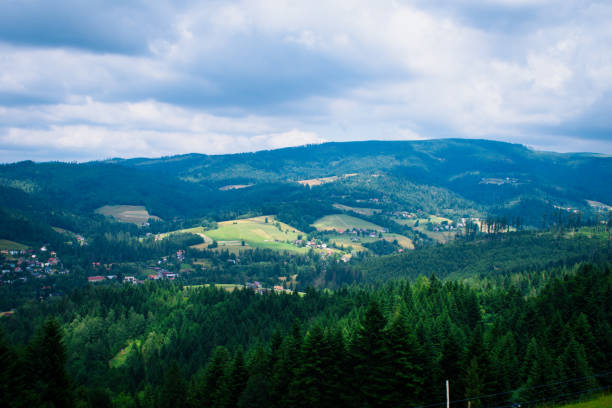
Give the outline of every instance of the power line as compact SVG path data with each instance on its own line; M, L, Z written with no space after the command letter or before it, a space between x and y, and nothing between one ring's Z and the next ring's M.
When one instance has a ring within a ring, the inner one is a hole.
M538 385L538 386L519 388L522 390L530 390L551 387L557 385L565 384L593 378L598 378L608 376L612 374L612 371L605 372L588 376L578 377L550 383ZM514 390L508 391L491 394L488 394L450 401L450 405L451 404L469 401L471 400L482 399L509 394L516 392L518 390ZM441 403L436 403L425 405L420 405L412 408L429 408L442 406L446 405L446 401Z
M555 397L550 397L521 402L521 404L530 404L544 402L549 402L553 401L558 402L563 401L571 399L566 397L568 397L581 394L585 394L589 392L601 391L612 388L612 386L604 386L602 387L597 387L585 390L574 392L569 393L561 394ZM503 405L492 407L487 408L510 408L514 406L514 403L509 405ZM565 397L567 398L560 398Z

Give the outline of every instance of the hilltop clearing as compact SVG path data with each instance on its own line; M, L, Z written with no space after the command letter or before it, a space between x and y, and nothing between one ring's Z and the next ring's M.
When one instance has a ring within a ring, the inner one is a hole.
M380 226L353 216L342 214L334 214L325 216L317 220L313 225L317 230L321 231L334 230L343 232L347 230L359 229L364 230L368 230L380 232L384 232L384 228Z
M124 205L106 205L95 210L95 212L114 219L121 222L132 223L140 225L152 219L156 220L160 220L159 217L149 214L144 206Z
M287 224L278 221L274 215L257 217L219 222L217 228L209 230L199 227L184 229L157 235L160 239L174 233L192 233L201 236L205 242L193 247L201 249L215 249L215 243L217 249L240 250L254 248L265 248L282 251L300 252L307 253L307 247L298 245L300 241L306 237L305 233Z

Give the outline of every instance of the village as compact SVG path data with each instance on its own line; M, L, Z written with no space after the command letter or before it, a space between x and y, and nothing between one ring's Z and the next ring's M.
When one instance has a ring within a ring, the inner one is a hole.
M45 245L38 250L30 249L2 249L0 252L0 269L1 267L0 285L10 285L15 284L33 279L43 279L50 276L57 275L65 275L69 273L69 270L65 269L60 259L55 251L50 249Z
M148 273L145 279L139 279L133 275L127 275L120 277L114 274L100 274L88 277L88 283L95 284L112 281L121 281L122 283L137 284L143 284L146 280L150 280L154 281L159 280L173 280L179 277L179 272L171 272L158 265L163 265L169 261L169 257L166 256L157 261L157 266L152 266L148 268ZM103 272L107 272L111 271L113 264L102 264L99 262L92 262L92 270L99 270ZM185 250L179 250L171 256L181 263L185 258Z

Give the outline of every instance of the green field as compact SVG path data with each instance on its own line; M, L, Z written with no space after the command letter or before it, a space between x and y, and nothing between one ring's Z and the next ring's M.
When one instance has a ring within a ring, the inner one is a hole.
M159 234L155 237L158 239L162 239L172 234L181 233L189 233L199 235L204 241L203 243L192 246L192 248L201 249L207 248L210 243L212 243L212 239L205 234L205 228L201 227L196 227L179 230L166 233Z
M387 233L383 234L384 239L390 242L397 240L398 244L404 248L409 249L414 249L414 245L411 239L408 238L402 235L393 233Z
M107 205L97 209L93 212L109 217L111 217L120 222L133 223L140 225L152 218L153 219L159 220L159 217L150 215L144 206L122 205Z
M28 247L29 246L12 241L4 239L0 239L0 249L12 249L16 250L27 249Z
M325 216L317 220L313 225L318 231L338 230L336 231L350 230L354 228L359 229L381 231L384 229L377 225L359 218L343 214L335 214L331 215Z
M114 368L118 368L125 364L127 358L134 348L138 348L142 345L140 340L129 340L127 346L117 353L109 362L109 367Z
M345 250L352 246L352 250L356 252L368 252L369 250L365 248L362 244L376 241L378 238L363 237L359 237L359 242L352 242L353 235L339 234L335 234L329 237L329 241L335 243L339 248L342 244L344 246Z
M356 207L352 207L336 203L332 206L342 211L350 211L359 214L367 216L370 216L376 213L380 213L382 211L376 209L370 208Z
M192 246L198 249L206 249L215 240L218 245L217 250L226 250L237 255L239 251L255 248L266 248L270 249L306 253L309 249L298 247L292 243L298 239L298 234L304 239L306 234L282 222L278 222L274 216L262 216L252 218L218 222L218 228L211 230L206 230L202 227L198 227L180 230L158 235L159 239L175 233L190 233L199 235L204 239L204 243Z
M603 395L588 401L568 404L564 405L542 405L542 408L603 408L612 408L612 395Z
M447 218L433 215L429 215L427 218L413 219L408 219L402 218L394 219L397 223L408 226L424 234L436 242L445 243L454 240L457 231L430 231L429 228L430 224L436 225L446 221L450 224L453 221ZM415 227L418 220L419 225Z
M297 240L300 234L304 239L306 234L288 225L278 221L272 216L261 216L252 218L220 222L217 229L206 231L205 235L218 242L219 246L226 246L242 248L242 240L249 246L256 248L266 248L278 250L284 250L296 252L307 252L307 248L300 248L293 244L293 241Z
M365 243L371 243L381 239L377 237L376 238L367 236L356 237L355 235L349 234L334 234L328 237L330 241L339 247L342 245L346 251L348 247L352 247L352 251L357 252L368 252L369 250L362 245ZM400 234L388 233L383 233L383 239L390 242L397 240L399 245L406 249L415 249L412 240ZM354 243L353 238L358 241Z

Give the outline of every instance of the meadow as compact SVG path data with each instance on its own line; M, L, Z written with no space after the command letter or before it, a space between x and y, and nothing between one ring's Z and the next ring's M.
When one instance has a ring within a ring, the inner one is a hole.
M17 250L26 249L29 247L25 245L20 243L5 239L0 239L0 249L7 249L12 250L10 249Z
M356 213L362 215L367 216L371 216L377 213L381 213L381 210L371 208L355 207L348 206L341 204L335 203L334 202L333 207L342 211L348 211Z
M158 239L164 238L171 234L180 233L191 233L201 236L205 242L191 247L198 249L208 249L214 240L217 244L216 250L226 250L237 255L239 251L255 248L264 248L282 251L305 253L309 250L304 247L298 247L293 242L300 238L304 239L306 234L287 224L277 221L275 217L270 215L257 217L219 222L217 228L212 230L206 230L202 227L189 228L158 235Z
M106 205L95 210L94 212L105 216L114 218L116 220L122 222L138 224L139 225L146 222L150 219L154 219L159 220L159 217L149 214L144 206L122 205Z
M572 403L564 405L544 405L540 408L608 408L612 407L612 394L607 395L602 395L593 399L587 401L581 402Z
M358 229L380 231L384 231L384 228L380 226L353 216L342 214L334 214L325 216L315 221L313 225L317 230L322 231L336 230L339 231Z

